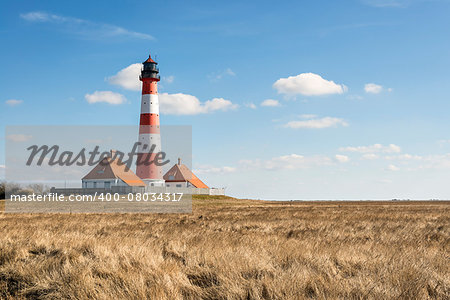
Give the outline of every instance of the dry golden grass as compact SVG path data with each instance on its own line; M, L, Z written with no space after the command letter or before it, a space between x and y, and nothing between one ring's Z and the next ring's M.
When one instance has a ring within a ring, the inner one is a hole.
M1 233L0 244L0 298L67 299L278 299L301 299L305 298L334 299L449 299L450 295L450 232L449 228L450 202L319 202L281 203L226 199L197 199L193 203L193 214L180 215L176 214L0 214Z

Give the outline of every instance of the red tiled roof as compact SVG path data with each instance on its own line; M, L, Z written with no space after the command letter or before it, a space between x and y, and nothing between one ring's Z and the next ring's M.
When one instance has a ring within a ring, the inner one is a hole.
M118 159L113 160L109 157L105 158L85 176L81 179L120 179L130 186L145 186L145 183L130 169L126 170L127 166Z
M199 188L208 188L208 186L204 183L196 176L192 172L188 167L183 164L175 164L163 177L166 182L190 182L194 187Z
M151 62L152 63L156 63L151 57L151 55L149 55L149 58L143 63Z

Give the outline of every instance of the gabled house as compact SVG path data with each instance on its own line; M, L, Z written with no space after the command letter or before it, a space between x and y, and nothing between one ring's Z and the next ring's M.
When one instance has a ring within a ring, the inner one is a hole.
M178 163L173 166L163 177L165 181L167 187L181 187L202 188L207 188L209 187L191 172L187 166L181 163L181 159L178 159Z
M87 175L82 178L82 188L103 188L108 189L114 186L145 186L145 183L130 169L126 170L127 166L121 162L118 158L113 161L111 157L107 157L97 164ZM111 150L111 156L114 156L114 152Z

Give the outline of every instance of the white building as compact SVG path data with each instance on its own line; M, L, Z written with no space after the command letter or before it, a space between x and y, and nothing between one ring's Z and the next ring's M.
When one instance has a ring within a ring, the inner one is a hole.
M108 189L114 186L145 186L145 183L130 169L126 170L127 166L118 159L112 160L110 156L100 161L97 166L92 169L87 175L82 178L82 188L104 188Z
M178 163L173 166L164 176L165 183L166 187L177 187L182 188L180 187L189 188L208 188L208 186L204 183L196 176L193 173L187 166L181 163L181 159L179 157Z

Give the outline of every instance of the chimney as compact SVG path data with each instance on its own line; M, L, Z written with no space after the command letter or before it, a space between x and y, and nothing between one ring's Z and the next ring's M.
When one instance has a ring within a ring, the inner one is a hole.
M116 153L116 150L112 149L111 148L110 153L111 158L115 158L114 157Z
M181 165L181 158L178 158L178 165Z

